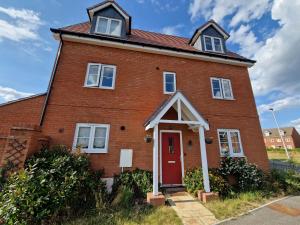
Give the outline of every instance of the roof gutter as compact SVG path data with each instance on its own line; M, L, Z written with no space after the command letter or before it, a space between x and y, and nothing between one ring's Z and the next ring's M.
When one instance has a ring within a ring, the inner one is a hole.
M54 64L51 75L47 91L47 94L42 111L41 117L40 120L40 124L38 125L42 126L44 121L45 114L49 99L51 92L54 79L55 74L56 74L59 58L60 58L61 50L63 46L63 41L61 33L59 36L59 41L60 39L59 47L56 56Z
M51 28L50 30L54 33L59 35L65 40L71 41L88 43L98 45L111 47L131 49L131 50L149 52L158 54L162 54L188 58L199 59L206 61L210 61L243 66L251 67L257 62L249 59L238 59L234 57L227 56L202 52L198 52L189 50L184 50L176 48L156 45L136 42L125 39L116 38L112 37L96 35L74 32Z

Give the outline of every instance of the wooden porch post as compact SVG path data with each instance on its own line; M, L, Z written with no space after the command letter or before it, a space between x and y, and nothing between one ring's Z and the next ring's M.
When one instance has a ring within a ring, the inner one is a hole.
M158 124L156 124L153 130L153 196L157 196L158 194Z
M206 193L209 193L210 191L210 186L209 179L208 168L207 157L206 148L205 139L204 128L205 127L201 126L199 128L200 149L201 153L202 171L203 175L204 189Z

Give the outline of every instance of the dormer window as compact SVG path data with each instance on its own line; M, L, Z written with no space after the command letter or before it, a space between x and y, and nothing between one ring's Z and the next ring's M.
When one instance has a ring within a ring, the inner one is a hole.
M223 49L222 42L221 38L214 37L208 36L204 36L204 43L205 51L207 51L223 53Z
M96 27L95 31L96 33L109 35L116 36L121 36L121 32L122 22L121 20L104 17L100 17L100 15L97 19Z

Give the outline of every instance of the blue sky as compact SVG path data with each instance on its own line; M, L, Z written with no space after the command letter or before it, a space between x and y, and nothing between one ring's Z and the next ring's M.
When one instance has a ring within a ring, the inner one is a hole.
M273 127L274 123L268 108L273 106L276 110L280 125L285 126L295 125L300 131L300 30L295 28L300 28L300 1L268 0L172 0L120 0L116 1L133 17L133 28L148 30L187 37L191 37L195 29L209 19L214 19L229 32L231 36L227 43L230 49L250 58L257 59L257 64L249 70L261 121L263 127ZM86 8L100 2L102 0L90 0L82 1L66 0L62 1L56 0L1 0L0 7L0 102L4 102L36 93L46 92L58 44L53 38L49 28L69 25L88 20Z

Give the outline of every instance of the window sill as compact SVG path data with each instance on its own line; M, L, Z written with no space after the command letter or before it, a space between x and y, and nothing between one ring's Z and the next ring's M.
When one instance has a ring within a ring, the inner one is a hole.
M214 100L221 100L230 101L234 101L237 99L233 98L219 98L213 97Z
M111 87L106 87L92 86L82 86L85 88L98 89L109 90L113 90L116 88L113 87L109 88Z
M108 153L108 150L106 149L81 149L81 153L92 154L104 154ZM74 153L76 150L76 148L74 148L73 151Z
M243 155L230 155L228 156L222 155L219 157L224 158L228 157L233 158L244 158L247 156Z

